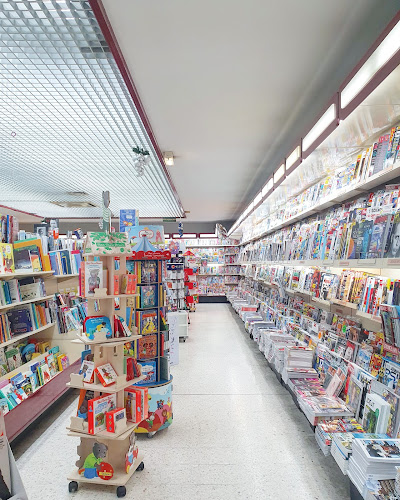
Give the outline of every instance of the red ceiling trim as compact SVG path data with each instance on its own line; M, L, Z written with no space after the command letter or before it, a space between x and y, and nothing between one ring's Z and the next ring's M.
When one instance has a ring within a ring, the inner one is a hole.
M131 75L107 15L102 0L88 0L109 47L134 103L146 131L152 144L170 185L175 195L175 197L181 209L183 218L186 217L180 198L167 168L166 168L163 156L154 134L148 118Z
M36 217L39 219L43 219L43 216L41 216L37 214L32 213L21 210L7 206L4 205L0 205L0 208L4 208L11 211L17 212L31 216Z

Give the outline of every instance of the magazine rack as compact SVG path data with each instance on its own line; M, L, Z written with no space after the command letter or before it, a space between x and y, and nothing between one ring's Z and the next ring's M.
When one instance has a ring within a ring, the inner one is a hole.
M76 464L77 468L69 475L69 492L77 491L79 483L83 482L113 486L117 486L117 496L122 497L126 495L125 485L136 470L143 470L144 464L135 444L135 429L139 423L130 423L124 418L116 423L115 433L104 430L95 434L89 434L88 424L84 419L77 416L71 416L68 436L80 437L80 443L77 449L79 458ZM124 373L124 343L139 338L134 327L132 336L107 339L105 336L97 336L92 340L87 339L81 331L73 342L89 346L93 355L94 367L110 363L117 374L117 379L115 383L105 388L95 373L94 383L83 383L83 375L72 374L68 386L80 389L90 390L94 392L94 398L102 394L116 394L116 405L118 409L124 407L124 389L145 378L143 376L127 381L127 377ZM114 316L116 312L126 318L126 299L135 295L108 295L106 289L101 289L93 296L88 297L88 316L101 314L110 318L114 337ZM126 274L126 257L132 254L123 248L115 249L115 253L108 248L105 255L101 248L92 248L87 260L98 256L103 263L103 268L108 270L108 291L113 290L114 276ZM112 467L113 471L111 479L107 475L95 473L94 477L90 478L83 467L86 458L93 453L96 458L100 456L105 459L103 463L90 469L95 470L103 465ZM119 269L115 270L115 257L119 257ZM101 449L101 454L95 451Z
M140 293L142 287L151 284L156 285L159 291L157 306L149 308L157 311L157 344L158 348L156 357L144 360L154 365L155 375L153 379L145 378L145 383L141 383L139 387L147 387L149 396L149 411L148 418L139 423L136 429L136 433L146 433L149 438L153 437L157 431L161 430L171 425L173 417L172 412L172 379L169 368L169 335L168 326L166 323L167 308L165 303L166 295L163 286L163 277L165 273L165 261L171 258L170 251L140 251L136 252L133 250L131 260L135 261L135 266L141 266L143 263L151 261L155 263L156 273L156 280L150 283L144 280L140 279L141 273L136 273L138 276L138 288ZM140 358L138 352L138 360L142 361Z

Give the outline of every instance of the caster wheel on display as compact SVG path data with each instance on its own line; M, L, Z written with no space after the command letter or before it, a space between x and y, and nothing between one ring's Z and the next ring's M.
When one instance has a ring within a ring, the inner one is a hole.
M69 487L69 492L72 493L77 491L78 489L78 483L75 481L71 481L69 484L68 489Z
M147 438L150 439L154 437L155 433L156 432L150 432L147 434Z
M135 470L140 471L144 470L144 462L141 462L137 468L137 469Z
M123 497L127 496L126 495L126 490L125 486L120 486L118 487L117 488L117 496L118 498Z

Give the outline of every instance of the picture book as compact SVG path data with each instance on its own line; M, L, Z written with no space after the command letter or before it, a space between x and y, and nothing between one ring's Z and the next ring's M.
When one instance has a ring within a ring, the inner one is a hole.
M138 335L146 335L156 333L158 332L158 310L150 310L148 311L137 311L137 319Z
M145 379L136 383L136 385L141 385L156 382L157 378L156 361L138 361L138 365L141 367L141 371L142 375L145 375Z
M160 225L152 225L142 226L131 226L129 233L129 239L133 250L136 251L144 246L146 249L146 245L143 243L143 239L157 250L159 248L163 249L165 244L164 231L164 226Z
M140 308L147 308L156 307L157 305L157 289L158 285L144 285L140 287Z
M13 248L11 244L7 243L0 243L0 262L1 264L0 269L0 273L11 273L15 272L14 259Z
M57 356L57 362L59 370L60 371L62 371L69 367L70 363L69 362L69 358L68 356L64 354L61 354Z
M25 248L23 248L18 250L14 250L14 259L15 271L16 273L21 272L33 272L32 261L31 263L30 253L29 249Z
M30 308L26 306L22 306L19 308L15 308L7 312L7 316L10 323L11 332L16 335L26 333L34 330L34 325L32 316Z
M147 335L139 339L138 340L138 350L137 348L138 355L138 359L141 360L155 358L157 355L157 335L150 334L152 335Z
M81 292L80 292L82 296L93 296L96 288L102 288L106 285L103 282L103 263L99 261L91 262L86 261L82 262L81 271L80 284L81 282Z
M86 335L90 340L94 340L98 336L102 337L105 335L106 339L112 338L113 332L112 333L111 323L109 318L105 316L89 316L85 318L83 325L84 331Z
M128 237L132 239L134 235L130 236L130 231L132 227L139 225L139 219L138 210L132 209L121 209L119 217L119 232L128 232Z
M38 367L38 371L39 379L42 386L51 380L51 376L49 368L47 364L43 364Z
M95 368L94 363L95 362L91 361L84 360L81 365L79 372L80 375L83 375L83 381L87 383L93 383L94 379L94 372Z
M81 388L78 402L77 413L77 417L81 418L86 421L88 420L88 401L94 399L94 391L83 389L82 390Z
M157 270L157 261L141 261L138 263L139 269L138 283L154 283L158 281Z
M117 407L116 400L116 394L110 394L97 397L88 401L88 432L91 434L96 434L106 429L106 413L113 410Z
M46 356L46 364L48 365L49 371L51 378L53 378L57 373L57 363L54 354L48 354L50 355Z
M117 379L117 375L114 369L110 363L106 363L106 364L99 366L95 368L95 372L103 386L106 387L111 385L115 383Z
M17 348L12 348L14 347L7 349L5 352L5 356L9 372L10 371L12 371L18 368L22 365L22 361L20 353L20 350Z
M108 432L116 432L117 423L125 418L126 418L126 409L124 408L117 408L115 409L110 411L106 413L106 427Z

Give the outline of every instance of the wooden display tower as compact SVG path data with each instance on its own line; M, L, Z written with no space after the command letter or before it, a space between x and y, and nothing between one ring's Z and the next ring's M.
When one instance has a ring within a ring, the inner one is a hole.
M148 437L153 437L156 432L169 426L172 422L172 377L169 372L169 357L168 346L169 344L167 318L167 310L165 302L166 298L165 290L163 286L163 263L171 258L171 253L168 251L156 251L133 251L130 260L135 260L136 272L138 279L138 293L141 294L141 287L148 285L156 285L158 292L157 307L140 308L138 306L136 311L157 310L157 318L157 336L157 355L144 361L155 362L156 374L155 380L150 380L139 385L147 387L149 392L149 414L148 419L143 420L136 428L136 433L147 433ZM138 267L146 263L154 262L156 270L156 279L153 281L143 280L143 274ZM143 361L140 357L138 351L138 360ZM140 323L135 325L140 328Z
M116 408L124 407L124 390L136 382L143 380L144 376L127 381L127 376L124 372L124 343L140 338L136 333L136 328L132 329L132 337L114 337L114 315L126 316L126 299L134 295L111 295L107 292L113 290L114 276L126 274L126 257L132 254L129 246L113 248L106 247L106 252L101 245L97 248L92 243L86 260L93 260L97 256L103 264L103 269L108 269L108 288L95 289L95 295L86 297L88 301L88 316L100 315L109 317L113 331L113 338L107 339L105 334L100 333L91 341L81 331L74 343L90 347L95 367L108 363L112 365L118 376L115 384L104 387L95 373L94 383L83 382L83 375L73 374L68 385L75 388L89 390L94 392L94 398L102 394L116 394ZM72 416L68 436L80 437L80 444L77 449L79 458L76 464L77 468L69 476L69 492L77 491L79 482L117 486L117 497L123 497L126 493L125 485L136 470L143 470L144 465L135 445L135 429L139 423L130 423L124 418L116 423L116 432L109 432L105 430L95 434L88 434L88 422L77 416ZM103 461L113 467L113 474L111 478L106 480L98 476L91 478L85 477L82 472L85 459L93 452L96 457L95 446L107 451ZM127 459L128 449L133 463L127 469ZM115 257L119 257L119 270L115 269ZM116 233L108 236L112 239L124 233ZM106 233L88 233L89 241L91 236ZM119 307L115 306L118 297Z

